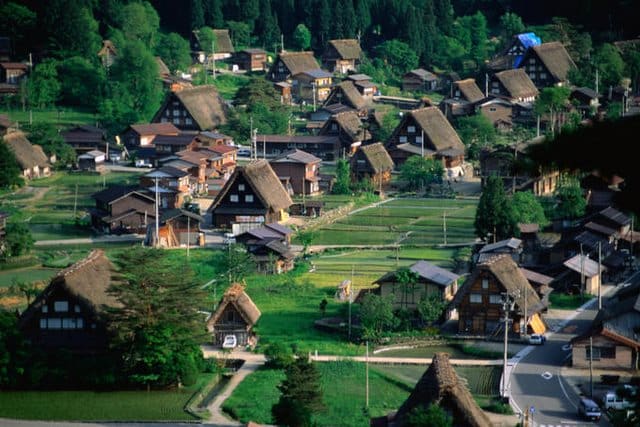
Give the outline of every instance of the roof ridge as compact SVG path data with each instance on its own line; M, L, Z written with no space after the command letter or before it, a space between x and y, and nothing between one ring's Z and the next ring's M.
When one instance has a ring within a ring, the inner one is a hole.
M80 260L68 267L60 271L56 276L59 277L66 277L87 265L87 264L92 262L100 256L104 254L104 251L101 249L93 249L88 256Z

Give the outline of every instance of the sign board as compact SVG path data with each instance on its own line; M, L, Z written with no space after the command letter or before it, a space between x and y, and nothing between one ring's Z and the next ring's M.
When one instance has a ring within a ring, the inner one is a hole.
M532 415L535 411L535 407L533 406L531 406L529 410Z

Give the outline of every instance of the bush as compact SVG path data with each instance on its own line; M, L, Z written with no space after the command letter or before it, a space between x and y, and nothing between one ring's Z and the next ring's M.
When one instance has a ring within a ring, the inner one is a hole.
M273 343L268 345L265 350L266 365L274 369L284 369L292 363L294 359L292 350L288 348L283 344L278 342L279 343Z
M487 411L500 414L511 415L513 414L513 410L509 404L503 403L496 400L492 400L489 404L482 408Z

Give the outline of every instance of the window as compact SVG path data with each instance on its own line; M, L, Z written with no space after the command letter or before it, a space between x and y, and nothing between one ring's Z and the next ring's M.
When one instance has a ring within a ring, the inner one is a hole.
M62 321L62 329L75 329L75 320L72 318L63 318Z
M47 329L47 319L45 318L41 318L39 322L39 325L40 329Z
M41 309L42 313L48 313L48 307L47 305L43 305Z
M542 79L546 79L547 78L547 74L545 72L541 72L540 74L540 78Z
M399 142L402 143L406 143L407 141L407 136L400 136L399 138Z
M69 310L69 306L67 301L55 301L54 304L54 311L57 312L66 312Z
M191 118L186 118L185 120L185 124L188 125L192 125L192 123L193 123Z
M422 136L416 136L415 140L416 144L422 144L423 141Z
M239 198L237 194L234 194L230 195L230 201L233 202L238 202L239 200Z
M482 289L488 289L489 285L488 279L484 278L483 280L482 278Z
M415 133L416 129L415 131L415 126L408 126L407 128L407 132L410 133Z
M489 296L489 300L490 304L500 304L502 303L502 299L501 295L493 294L492 294Z
M168 110L169 109L165 110L165 115L168 116L170 115L170 111Z
M591 348L588 346L586 346L586 358L588 359L599 360L600 358L600 348L598 347L593 347L593 355L591 358Z
M254 196L251 194L246 194L245 197L245 202L250 203L252 203L254 200Z
M529 60L529 64L534 64L536 63L535 58L530 58Z
M82 329L84 327L83 322L83 318L77 318L76 321L76 329Z
M616 357L616 347L598 347L600 351L600 358L615 359Z
M470 295L470 303L482 303L482 294L472 293Z
M177 118L177 117L173 119L173 123L177 125L181 124L180 123L180 118Z
M74 307L74 312L76 313L80 313L81 311L80 306L76 304Z
M245 191L245 185L243 184L239 184L238 187L238 191Z
M335 131L339 128L338 127L336 123L332 123L331 126L331 130Z
M174 117L178 117L180 115L180 111L178 110L173 110L173 115Z
M494 112L498 110L494 107L491 107L489 108L490 112Z
M61 320L60 318L49 318L48 321L48 329L61 329L62 325Z

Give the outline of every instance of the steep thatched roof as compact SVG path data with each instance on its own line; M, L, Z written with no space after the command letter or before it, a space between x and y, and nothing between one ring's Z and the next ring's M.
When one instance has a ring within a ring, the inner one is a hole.
M307 51L303 52L281 52L278 56L292 75L320 68L314 56L313 52Z
M156 56L155 59L158 66L158 72L160 76L160 77L164 77L168 76L172 73L171 72L166 64L162 59L160 56Z
M313 155L302 150L297 149L293 149L286 152L271 161L271 163L286 163L288 162L306 164L317 163L321 162L321 159Z
M468 79L460 80L453 83L459 90L462 96L469 102L473 103L481 100L485 98L484 94L477 85L475 79L470 78Z
M227 193L241 174L253 189L257 197L261 200L265 207L269 208L274 211L278 211L284 209L288 209L293 203L289 195L266 159L252 161L252 162L242 167L237 167L234 172L218 195L216 199L209 209L214 210Z
M12 126L12 123L8 116L4 114L0 114L0 128L8 128Z
M13 152L18 162L22 169L29 169L35 167L35 166L42 167L50 166L48 159L40 146L32 144L30 142L22 131L16 131L5 134L3 138L4 142L7 143L9 147Z
M229 33L229 29L214 29L213 32L216 38L214 47L216 53L233 53L234 49Z
M380 173L393 170L394 164L389 154L382 143L378 142L373 144L361 146L359 150L369 163L375 172L376 173Z
M129 125L131 126L129 127L139 135L143 136L154 135L178 135L181 131L172 124L168 122L163 123L146 123Z
M405 425L407 416L415 407L422 407L427 408L432 402L453 415L453 426L482 427L492 427L491 422L486 414L482 411L473 398L470 392L462 383L449 361L449 355L445 353L435 353L431 364L416 385L413 391L399 409L395 416L396 425Z
M460 150L464 151L464 145L457 133L443 114L437 107L428 107L411 111L410 114L425 133L425 135L437 151L452 149Z
M366 107L367 103L365 99L356 87L353 81L349 80L345 80L337 85L333 88L324 105L332 104L338 102L351 107L357 110L360 110Z
M224 312L228 305L234 306L248 325L251 326L255 325L261 315L260 311L244 290L245 288L241 283L234 283L227 290L223 296L217 309L210 317L207 321L207 328L209 331L213 331L215 325Z
M336 123L344 134L346 134L351 141L365 141L370 139L371 135L362 125L362 121L355 111L351 110L340 113L334 115L328 120L320 131L318 135L325 135L331 132L331 124Z
M538 95L539 91L526 73L524 69L521 68L517 69L513 69L500 72L495 74L495 76L498 80L501 83L512 98L523 98L534 97Z
M33 315L41 310L42 305L46 302L49 295L61 289L80 300L85 306L98 315L103 314L106 307L118 307L122 304L108 291L114 280L114 268L102 249L95 249L88 256L69 267L59 272L23 314L20 320L21 325L29 320Z
M224 100L219 95L215 86L209 85L204 85L175 92L175 94L196 122L201 130L211 130L227 122Z
M359 43L357 39L339 39L337 40L330 40L329 43L337 52L341 58L346 60L353 59L359 59L362 51Z
M532 53L528 51L525 55L525 59L522 61L523 67L526 62L528 54L535 54L544 64L553 77L558 81L565 81L567 78L568 71L576 68L576 65L561 42L553 42L545 43L532 47Z

